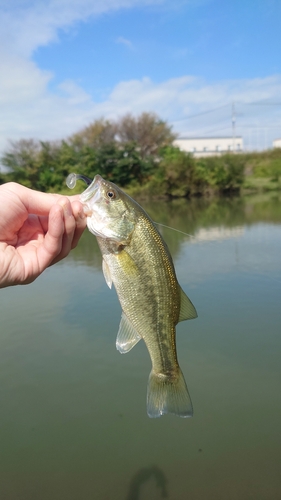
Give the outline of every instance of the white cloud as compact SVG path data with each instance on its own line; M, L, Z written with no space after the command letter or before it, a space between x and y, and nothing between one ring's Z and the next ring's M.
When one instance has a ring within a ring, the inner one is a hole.
M74 82L71 80L67 80L63 82L57 87L60 89L67 95L67 101L70 106L83 105L81 106L87 105L91 105L91 96L85 92L85 91Z
M32 55L38 47L58 40L58 30L66 30L72 28L76 23L85 21L91 16L95 16L108 11L124 8L130 8L136 5L145 5L161 3L166 0L11 0L0 0L0 20L1 24L0 43L0 151L7 147L8 138L14 140L24 137L35 137L45 139L61 138L87 123L94 115L95 105L85 91L74 83L69 81L63 82L52 92L47 88L53 76L50 72L42 71L32 60Z
M1 76L0 83L0 107L20 104L24 102L28 104L34 99L37 99L45 90L52 77L52 73L40 70L32 61L21 57L12 53L8 55L2 53L0 60L0 72Z
M131 49L133 48L133 45L131 41L121 36L116 39L116 43L122 44Z
M58 39L57 33L58 29L67 29L78 22L85 21L92 16L96 16L109 11L125 8L131 8L138 5L143 5L164 4L166 0L25 0L13 0L10 2L0 2L1 29L0 38L0 45L2 49L6 48L24 56L29 57L37 47L47 44Z
M186 120L188 116L212 108L220 107L232 101L249 102L261 100L278 100L281 93L281 76L277 75L256 79L223 81L211 84L199 78L187 75L157 83L146 77L139 80L122 81L110 90L102 102L95 102L91 95L73 81L64 81L51 90L49 85L53 77L52 73L41 70L31 59L32 54L37 47L58 39L58 29L67 29L91 16L114 9L132 7L136 5L165 3L165 0L99 0L16 0L4 2L0 0L1 31L0 38L0 152L7 148L9 139L15 140L30 137L48 140L64 138L99 117L115 118L127 112L138 114L144 111L154 111L162 118L174 123L174 130L190 134L209 133L212 129L220 127L222 131L231 125L230 106L214 114ZM118 42L130 45L130 41L121 37ZM245 117L237 117L237 125L245 121ZM247 115L254 114L254 108L248 108Z
M191 135L206 134L217 128L219 135L223 135L225 130L231 131L231 101L237 101L236 106L247 108L246 116L237 117L237 127L255 111L255 106L244 104L263 99L278 100L281 93L281 75L260 79L227 81L209 84L200 79L190 76L186 76L157 83L148 78L121 82L114 87L103 102L94 102L91 96L72 81L61 82L57 93L53 93L46 87L52 75L42 73L29 60L24 64L18 65L9 87L5 78L0 84L0 96L5 90L7 102L3 102L0 117L1 149L7 147L7 140L31 137L47 140L58 139L66 137L100 116L113 119L130 112L136 115L144 111L153 111L170 123L174 123L174 130ZM213 108L220 108L215 112L188 119L186 117ZM271 115L271 125L274 123ZM269 111L264 107L263 112ZM228 102L230 106L223 106ZM280 112L278 120L280 124Z
M201 134L209 127L216 127L221 126L226 128L224 121L228 121L228 128L231 124L231 102L235 101L237 110L243 108L244 116L237 116L237 125L253 116L257 124L256 107L247 104L261 100L279 100L281 89L281 74L265 78L244 80L228 80L210 84L199 78L192 76L184 76L157 83L148 78L121 82L115 87L104 102L97 104L96 109L102 114L111 117L127 112L137 114L147 110L155 111L163 118L174 123L176 131L196 134L201 129ZM217 112L186 119L186 118L218 107ZM265 112L270 110L264 105L262 117L264 118ZM271 109L271 121L273 119ZM279 123L281 118L279 112Z

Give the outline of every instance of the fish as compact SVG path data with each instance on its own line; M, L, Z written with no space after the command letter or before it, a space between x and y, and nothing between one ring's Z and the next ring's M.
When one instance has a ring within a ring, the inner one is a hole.
M139 204L115 184L96 175L93 181L79 197L87 218L87 226L90 232L95 235L102 255L102 267L105 280L110 289L114 283L122 310L122 314L116 341L117 350L122 354L127 353L143 338L151 358L152 366L147 385L147 413L152 419L169 413L184 417L193 417L193 407L184 377L178 362L176 346L176 326L180 321L197 318L196 309L179 284L177 279L173 262L168 248L154 222Z

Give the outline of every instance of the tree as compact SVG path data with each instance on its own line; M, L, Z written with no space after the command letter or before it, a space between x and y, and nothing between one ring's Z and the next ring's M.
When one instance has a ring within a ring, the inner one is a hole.
M160 119L154 113L142 113L139 117L135 118L130 113L121 118L117 124L117 130L118 138L122 143L135 142L140 147L140 154L142 158L159 155L161 148L171 145L176 137L176 135L172 133L171 128L173 127L168 126L166 122Z
M104 177L121 186L125 186L133 181L137 181L140 185L147 179L153 169L153 163L148 159L141 158L137 145L133 142L129 142L125 144L120 144L116 143L106 144L96 152L96 167L98 172Z
M244 169L245 161L242 155L227 154L220 156L212 156L198 159L196 162L196 176L198 184L204 186L209 187L222 192L239 190L244 181Z
M74 149L63 142L59 143L44 141L39 142L31 140L20 140L12 143L8 152L4 154L1 160L3 165L9 168L9 172L7 175L7 180L12 180L20 183L28 187L42 191L53 190L60 191L65 183L66 176L67 176L71 167L77 163Z
M165 186L165 194L176 197L185 197L190 195L193 189L195 172L195 161L191 154L185 152L174 146L168 146L163 153L163 158L159 166L159 173Z
M32 139L26 140L25 138L18 141L10 141L10 147L6 153L5 152L1 159L1 163L8 168L9 173L7 177L9 180L10 176L16 182L18 182L28 187L34 187L38 179L38 170L37 157L40 146L38 142Z
M103 118L96 120L88 126L84 128L79 132L75 134L70 137L68 142L72 145L78 150L84 146L88 146L92 148L97 149L105 145L105 144L109 144L115 141L116 131L116 124L108 120L104 120Z
M36 157L37 173L36 182L35 180L32 187L33 187L41 191L45 191L57 188L61 180L61 176L57 176L59 146L54 143L40 141L40 148L37 153Z
M80 173L92 178L98 173L124 187L133 181L142 184L147 181L158 166L163 151L166 147L171 145L175 137L167 123L161 120L155 115L151 113L144 113L137 118L127 115L117 122L101 119L97 120L66 140L57 142L22 140L11 143L11 148L3 155L2 164L10 170L9 178L30 187L43 191L60 191L65 184L65 179L70 172Z

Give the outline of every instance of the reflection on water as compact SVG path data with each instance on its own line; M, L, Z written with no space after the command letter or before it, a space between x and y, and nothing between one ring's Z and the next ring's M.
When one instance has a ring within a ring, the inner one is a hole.
M250 227L261 223L280 224L281 218L281 201L279 195L270 196L260 195L247 198L236 197L217 199L195 198L189 201L183 199L170 201L165 203L160 201L154 202L142 202L142 205L154 221L159 223L158 228L166 241L174 258L179 251L183 242L200 240L216 240L223 239L240 232L246 227ZM85 245L79 245L69 258L83 264L95 266L100 270L101 258L96 241L88 231L84 236ZM173 227L178 231L170 231Z
M206 241L216 241L223 240L229 238L239 238L243 234L244 230L243 226L239 227L240 226L232 228L218 227L213 227L206 229L205 228L199 229L191 239L190 243L194 243Z
M281 289L281 205L279 197L259 197L146 203L145 207L154 220L183 232L176 232L159 226L172 252L180 283L197 308L199 316L195 321L180 323L177 328L178 356L192 397L195 413L193 419L182 419L169 415L151 421L146 414L146 386L151 363L146 349L141 341L127 356L122 356L114 349L121 311L115 291L107 289L101 270L101 258L94 236L86 232L77 249L63 262L51 268L32 285L1 290L0 297L1 330L0 339L0 498L7 500L91 500L122 500L171 498L175 500L197 499L236 500L252 498L256 500L279 500L281 493L280 461L281 457L280 419L281 415L280 387L281 319L280 305Z
M147 498L151 498L151 493L146 492L144 496L141 492L143 485L149 481L152 477L155 480L157 488L159 489L162 498L168 498L167 484L167 480L164 474L160 468L156 466L151 467L143 468L138 471L133 477L130 483L129 491L126 500L139 500Z

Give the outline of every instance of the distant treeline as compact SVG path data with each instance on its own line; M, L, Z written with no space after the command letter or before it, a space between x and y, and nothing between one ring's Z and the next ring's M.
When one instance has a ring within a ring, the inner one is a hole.
M191 154L183 152L173 145L176 136L169 125L152 113L144 113L136 118L128 114L116 122L102 119L96 121L67 139L59 142L39 141L22 139L11 143L10 147L1 158L1 164L8 168L8 173L0 175L0 183L14 181L41 191L65 192L65 179L70 172L82 174L92 178L98 173L107 179L138 194L153 196L185 197L213 192L221 193L241 190L241 188L255 189L261 186L279 187L279 178L281 174L281 149L261 153L243 154L231 154L195 159ZM258 183L253 182L248 179L267 179ZM81 186L77 189L81 191Z

